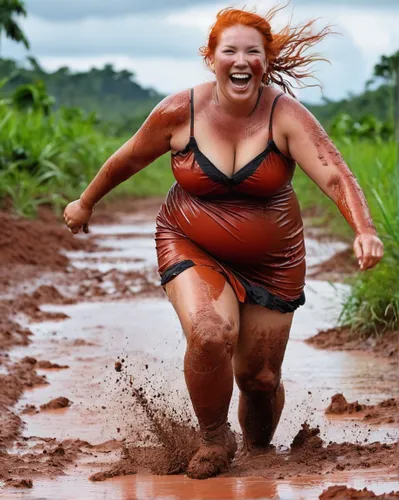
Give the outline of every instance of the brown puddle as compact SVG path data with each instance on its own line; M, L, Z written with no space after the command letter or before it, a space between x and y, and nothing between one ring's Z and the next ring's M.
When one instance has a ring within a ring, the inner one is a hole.
M180 416L187 422L192 416L182 370L185 341L171 305L165 299L150 297L124 301L81 302L75 305L50 305L41 307L43 311L65 313L70 317L62 322L47 322L28 325L34 333L31 345L14 348L10 355L14 360L28 356L70 367L61 370L37 368L37 374L46 376L49 384L26 391L18 404L18 410L33 406L39 411L21 416L25 422L24 436L29 437L83 440L94 446L112 440L124 441L124 447L144 443L143 430L147 428L147 417L132 397L132 386L137 390L141 387L155 408L171 417ZM335 322L346 287L338 284L333 287L325 282L308 280L306 305L297 312L283 367L283 377L287 393L285 409L273 443L284 454L305 420L313 427L318 426L324 442L368 444L373 442L392 443L398 438L397 426L386 424L376 426L363 421L332 418L324 413L335 393L343 393L348 400L371 405L395 396L395 379L390 361L365 354L317 350L302 341L320 329L328 328ZM249 468L239 470L239 464L231 472L250 477L220 477L203 481L190 480L183 476L130 475L93 483L87 479L94 473L109 468L118 461L120 453L116 444L115 449L79 450L78 466L70 465L65 474L50 480L32 476L33 489L7 489L5 498L46 499L112 499L119 500L163 498L167 499L218 498L316 498L331 484L345 484L360 489L366 487L378 494L398 489L397 479L391 470L376 470L370 464L367 470L333 470L327 475L312 475L277 479L278 475L269 478L251 477ZM155 253L149 224L124 224L126 225L93 227L93 234L101 234L101 244L116 251L69 254L78 267L88 266L106 272L112 267L124 271L153 266ZM234 431L239 432L237 417L237 391L235 391L230 411L230 420ZM68 404L57 409L39 409L56 398L67 398ZM313 241L307 246L317 254L317 242ZM134 238L126 237L130 230L136 234ZM106 263L106 255L116 259ZM268 476L264 465L262 475ZM313 255L311 263L318 264Z
M259 499L302 500L317 499L322 492L332 485L347 485L353 488L360 489L366 488L378 494L388 493L396 489L398 485L397 480L393 475L383 475L369 470L366 476L359 473L356 478L347 474L339 474L332 476L327 480L320 480L320 478L304 477L288 481L271 481L256 477L240 478L214 478L204 481L188 479L184 476L158 476L136 475L114 478L101 483L91 483L82 475L60 477L56 481L48 480L35 481L33 490L27 491L8 491L7 496L1 497L9 499L46 500L54 499L61 500L83 499L88 500L151 500L155 499L164 500L197 500L213 499L236 500Z

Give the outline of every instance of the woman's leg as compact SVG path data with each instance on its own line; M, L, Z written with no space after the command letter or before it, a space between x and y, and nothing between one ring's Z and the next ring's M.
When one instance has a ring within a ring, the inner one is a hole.
M218 473L235 454L235 445L227 425L227 415L233 387L233 374L231 361L238 338L239 324L239 305L234 292L223 276L218 272L206 266L195 266L184 271L166 285L166 291L169 299L176 311L187 339L187 347L184 362L184 372L189 393L199 424L202 440L202 445L191 461L187 472L191 477L204 478Z
M239 337L233 360L234 372L237 384L240 389L239 410L239 421L243 433L244 449L251 451L268 447L270 443L280 418L283 409L285 398L283 385L281 381L281 366L284 356L293 317L293 313L284 314L277 311L270 310L259 305L245 304L241 312Z

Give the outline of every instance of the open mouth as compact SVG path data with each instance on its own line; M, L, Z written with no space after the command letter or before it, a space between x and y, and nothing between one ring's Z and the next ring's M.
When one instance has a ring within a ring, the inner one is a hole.
M230 75L230 79L235 86L241 88L245 88L248 84L250 80L253 76L247 73L234 73Z

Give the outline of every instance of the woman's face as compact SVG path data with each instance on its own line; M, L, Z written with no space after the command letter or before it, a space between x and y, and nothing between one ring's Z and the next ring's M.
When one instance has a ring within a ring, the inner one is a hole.
M225 29L221 34L219 41L214 54L210 61L210 67L214 72L220 88L224 95L234 101L241 102L251 98L253 94L257 93L267 66L265 51L263 45L262 35L254 28L241 25L236 25Z

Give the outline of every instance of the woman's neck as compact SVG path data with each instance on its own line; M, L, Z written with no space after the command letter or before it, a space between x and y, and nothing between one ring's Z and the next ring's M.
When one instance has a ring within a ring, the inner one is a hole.
M213 98L216 106L219 106L222 112L230 116L239 118L243 118L251 116L257 108L263 89L263 85L259 88L257 93L251 96L248 100L240 103L236 103L227 98L220 89L216 81L214 86L213 93Z

